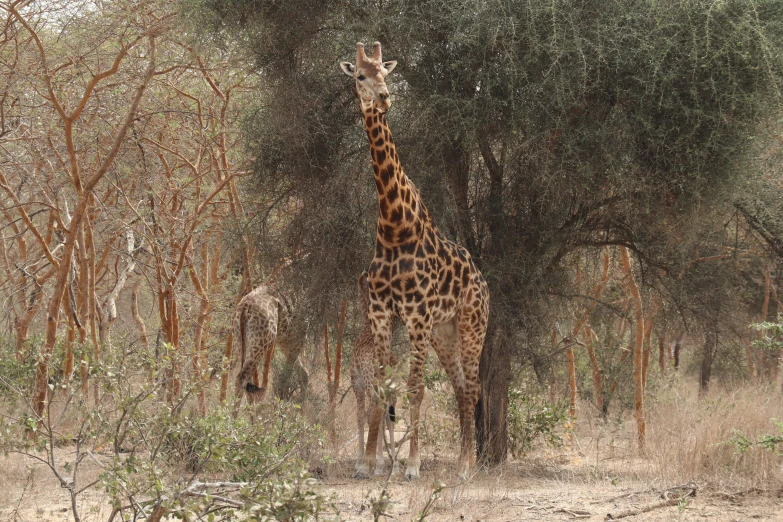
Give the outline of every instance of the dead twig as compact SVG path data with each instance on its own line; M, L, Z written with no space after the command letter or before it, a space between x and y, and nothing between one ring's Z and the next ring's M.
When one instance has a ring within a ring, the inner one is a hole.
M561 508L554 511L554 513L564 513L578 519L581 518L588 518L592 515L590 512L583 510L573 510Z
M680 486L668 489L661 495L665 500L649 504L640 508L623 511L613 514L610 513L606 515L606 520L616 520L645 513L659 508L679 505L688 497L695 497L697 488L692 482L687 486ZM668 498L670 492L675 491L681 491L686 488L689 490L677 497L672 498Z
M724 499L732 501L739 497L755 494L762 494L769 493L773 490L771 490L755 487L753 487L748 489L732 493L716 493L715 496Z
M599 500L591 501L590 504L599 504L610 503L620 499L626 498L642 494L648 491L635 491L616 496L605 500Z

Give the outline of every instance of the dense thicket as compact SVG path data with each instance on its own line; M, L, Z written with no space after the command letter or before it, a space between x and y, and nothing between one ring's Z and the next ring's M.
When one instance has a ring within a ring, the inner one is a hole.
M298 254L299 282L321 306L338 298L371 257L375 211L366 144L349 87L337 67L338 60L351 60L355 41L382 41L385 58L400 61L389 81L395 99L389 118L406 172L420 188L438 226L469 247L491 285L492 322L481 367L486 386L483 399L501 405L494 418L502 425L510 355L544 375L552 348L548 341L563 297L575 299L567 263L574 264L573 252L612 244L629 246L641 263L643 282L665 297L673 316L695 318L714 329L722 320L720 314L744 302L730 290L738 285L760 292L759 274L736 256L723 255L724 262L703 267L693 261L762 245L781 255L777 209L781 190L764 177L759 158L780 105L783 5L774 1L614 2L517 0L290 2L188 0L185 11L192 21L212 29L201 36L206 44L241 45L252 51L254 69L265 79L268 94L248 120L256 162L255 190L276 196L257 223L265 262ZM295 219L275 228L273 215L295 209Z

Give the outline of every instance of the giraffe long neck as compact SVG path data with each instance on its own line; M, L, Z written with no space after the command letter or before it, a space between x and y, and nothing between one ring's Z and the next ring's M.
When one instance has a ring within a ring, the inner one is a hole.
M377 232L377 241L387 247L392 247L406 244L418 239L430 221L426 207L422 202L417 188L405 174L401 166L389 127L384 114L363 106L362 111L369 140L378 200L379 213Z

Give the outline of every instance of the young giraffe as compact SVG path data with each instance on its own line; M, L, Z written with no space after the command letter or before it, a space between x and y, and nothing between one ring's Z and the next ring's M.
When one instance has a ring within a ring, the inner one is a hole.
M375 256L369 268L370 310L369 314L376 348L376 379L382 379L384 366L389 365L392 321L395 315L407 326L411 347L408 387L412 429L410 440L410 452L405 475L409 480L419 477L420 460L418 444L418 425L424 388L423 371L429 347L433 347L448 374L457 398L461 436L461 447L457 465L459 475L465 479L473 461L473 422L475 405L479 396L478 368L487 326L489 310L489 292L485 281L466 250L443 236L434 226L417 188L403 172L385 115L391 104L385 77L397 66L395 61L382 62L381 45L375 41L372 57L367 56L361 43L356 46L356 65L341 61L341 69L354 80L370 145L379 209ZM376 438L383 408L376 400L372 413L364 459L357 476L366 477L374 457Z
M369 299L368 275L365 271L358 279L358 299L362 320L362 328L356 340L350 372L352 385L357 403L358 453L356 468L358 473L362 463L365 448L364 429L369 417L369 411L368 407L372 402L372 384L375 373L374 360L375 347L371 324L368 319ZM392 473L398 473L398 463L394 456L395 441L394 432L395 402L393 398L388 401L389 407L384 414L384 418L389 434L393 468ZM375 475L383 474L384 468L384 443L383 430L378 429ZM397 363L395 355L391 354L391 364L393 368Z
M276 342L286 355L296 353L288 335L291 329L290 303L273 295L274 291L268 285L260 285L241 299L233 315L233 336L235 345L238 349L235 353L240 365L240 370L235 381L235 393L234 414L236 415L244 392L246 392L249 403L262 402L267 390L271 362ZM261 387L256 386L252 380L262 359L264 359L264 371Z

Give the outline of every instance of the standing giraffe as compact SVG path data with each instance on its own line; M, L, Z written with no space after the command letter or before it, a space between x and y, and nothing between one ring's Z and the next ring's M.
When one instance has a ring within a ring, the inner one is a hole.
M358 473L362 463L365 449L364 429L369 417L368 407L372 402L372 384L375 373L374 360L375 347L371 324L368 319L369 301L368 275L365 271L358 279L358 299L362 320L362 328L356 339L350 371L352 384L357 404L358 454L356 468ZM398 473L398 463L395 457L394 420L395 420L394 399L392 398L385 403L389 405L388 410L384 410L384 419L389 435L392 462L393 466L392 473ZM378 429L375 475L383 474L384 466L384 444L383 429ZM393 368L397 363L396 357L392 353L390 363Z
M487 284L466 250L443 236L434 226L417 188L403 172L385 115L391 104L385 77L396 67L396 61L383 62L380 43L374 42L372 57L366 55L363 44L356 44L356 65L341 61L341 69L354 79L370 147L379 208L375 255L369 269L370 308L369 313L376 350L376 379L380 382L384 367L390 363L392 322L395 315L403 321L409 334L411 349L408 389L411 417L410 451L405 474L409 480L419 477L420 462L418 432L420 408L424 390L423 372L428 350L432 346L450 378L458 402L461 437L461 447L457 465L459 477L466 478L475 457L473 451L473 426L474 412L480 391L478 379L479 362L488 324L489 296ZM383 411L381 404L376 399L370 420L368 438L363 462L356 476L367 477L375 455L375 441Z
M240 370L235 381L235 394L234 413L237 414L243 393L247 393L248 403L262 402L268 388L268 381L272 357L277 343L287 358L295 363L299 350L291 338L291 306L288 300L274 296L278 293L264 283L256 288L241 299L233 315L233 337L238 349L235 353L239 362ZM252 380L262 359L264 360L264 371L261 387L256 386Z

